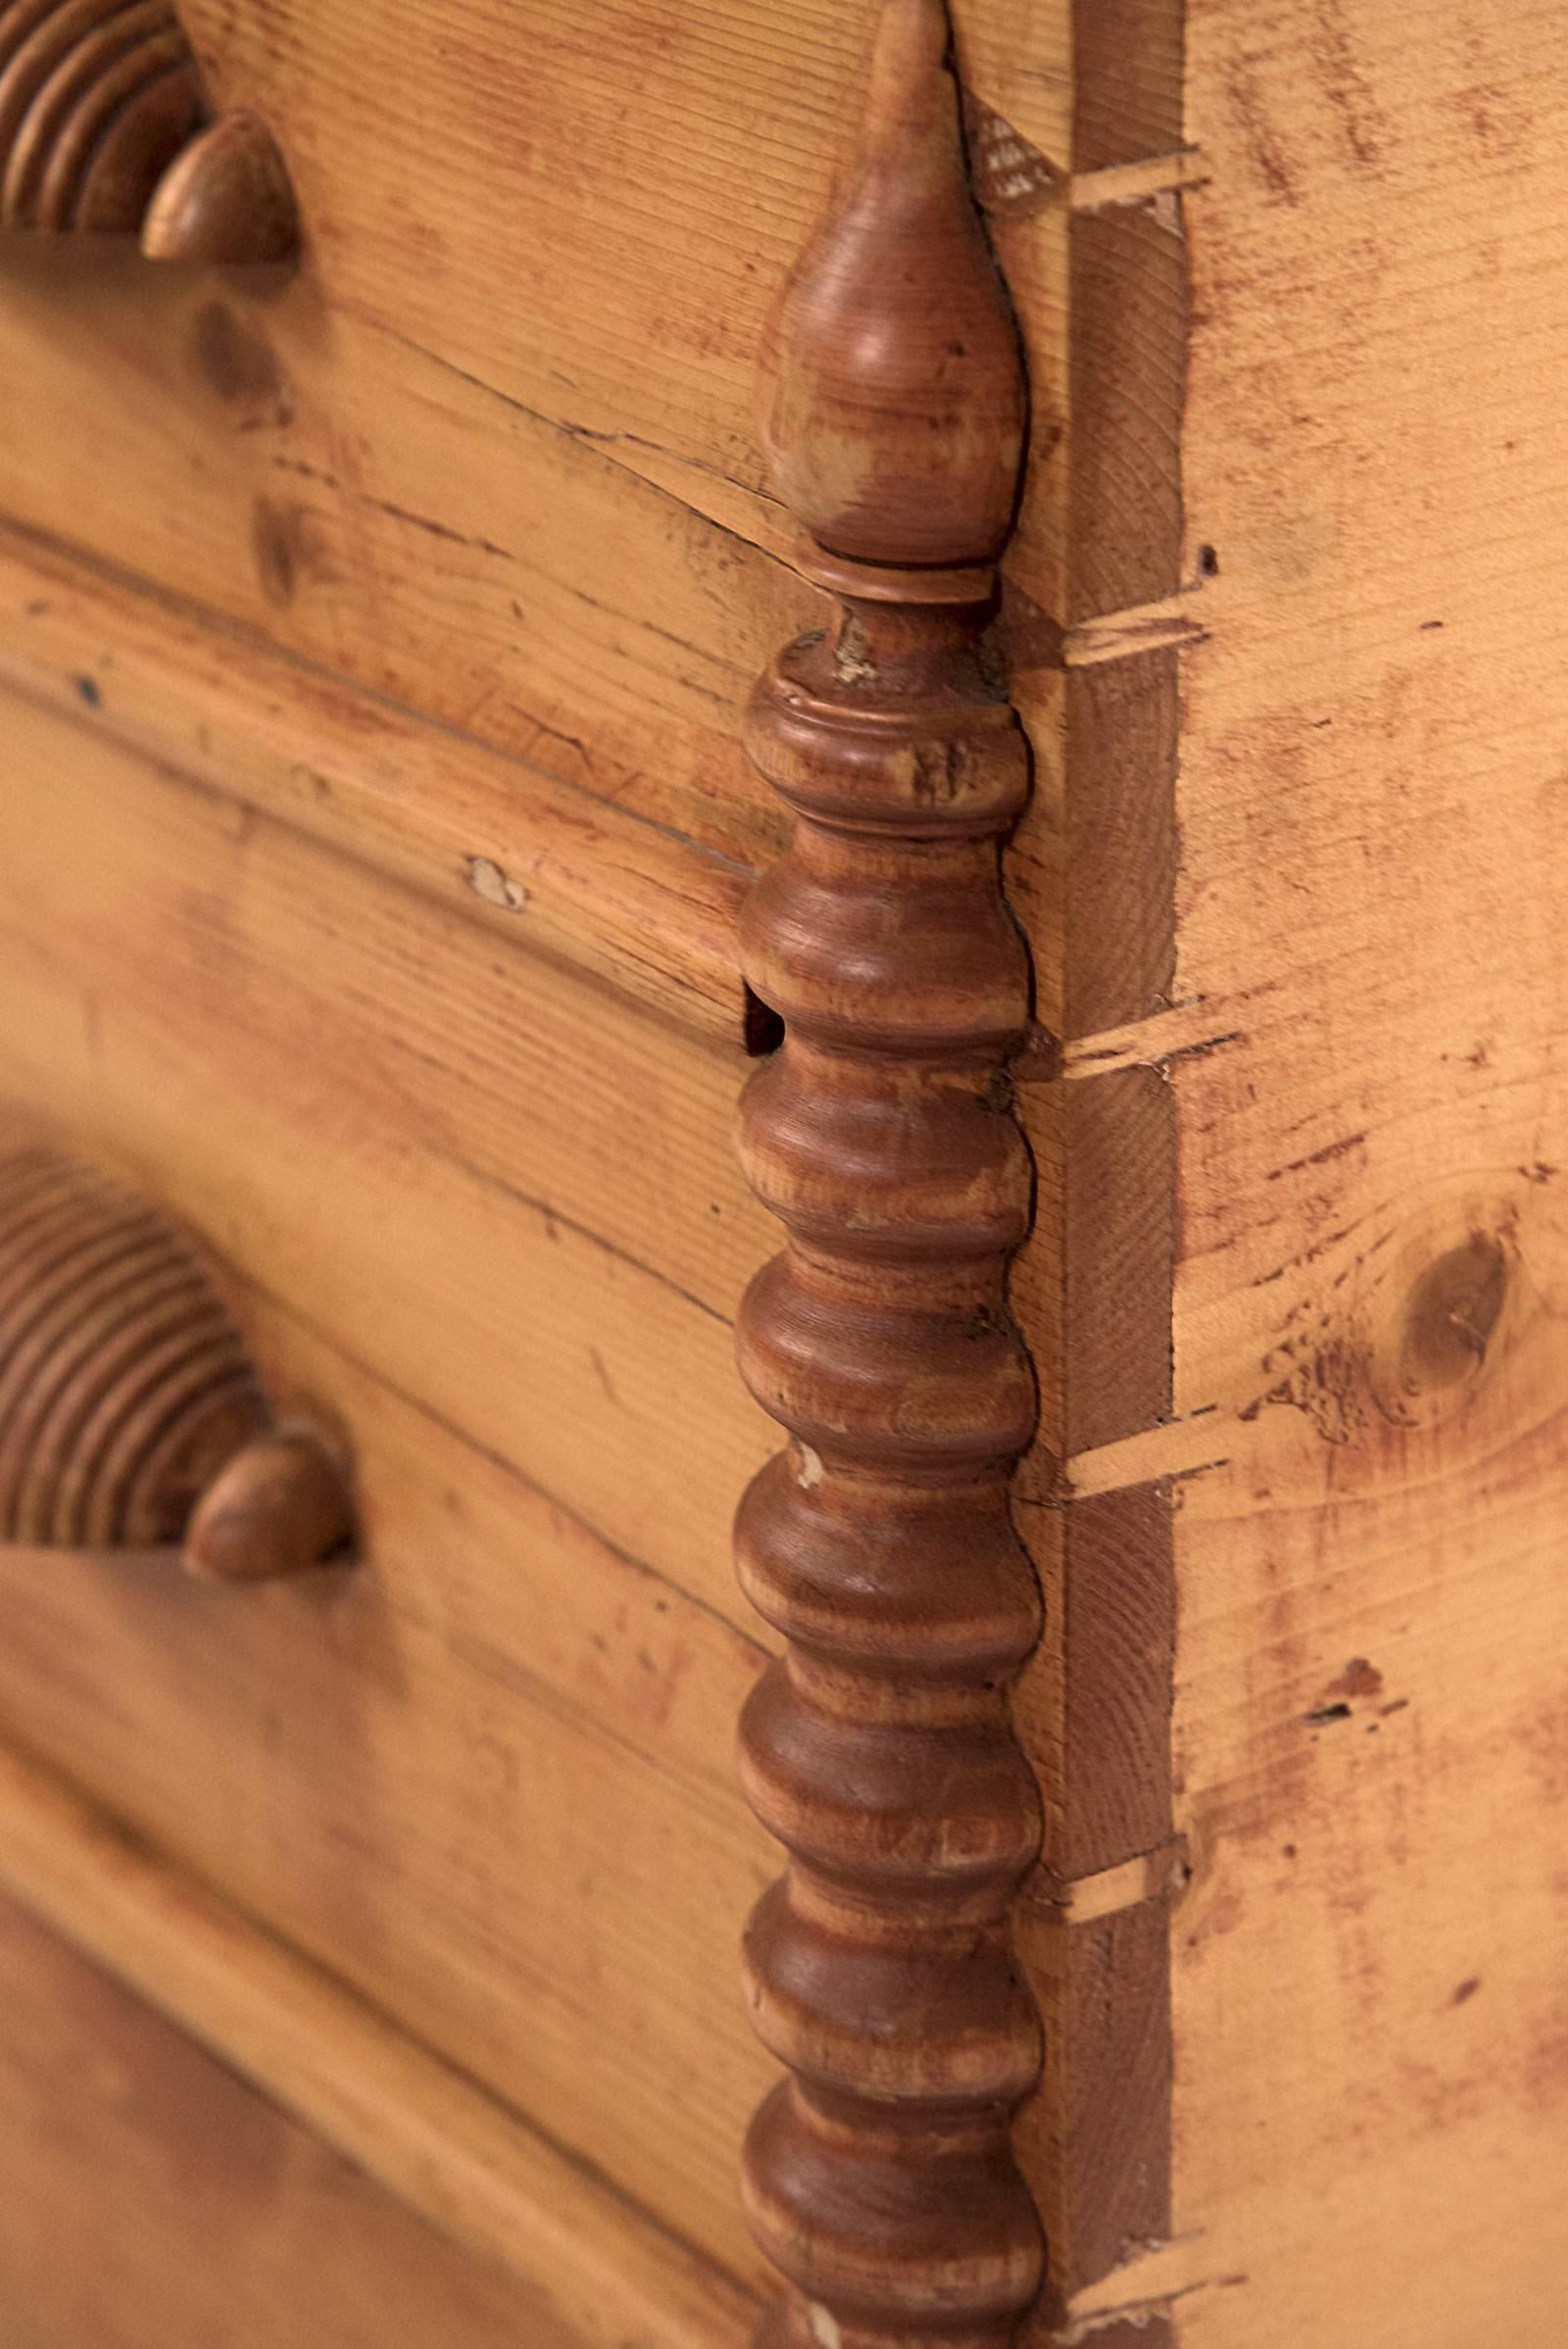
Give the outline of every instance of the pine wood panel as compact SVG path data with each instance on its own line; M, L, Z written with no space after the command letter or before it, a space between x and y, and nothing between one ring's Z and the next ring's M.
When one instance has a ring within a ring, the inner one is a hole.
M785 563L792 532L765 488L753 416L755 355L771 294L818 207L856 83L861 25L826 0L732 0L699 11L558 0L531 10L524 44L506 0L436 0L393 11L359 0L239 9L205 0L184 16L217 96L264 111L287 152L307 221L304 268L293 285L206 276L61 247L0 254L0 511L122 563L589 791L746 857L777 843L780 824L736 749L740 705L772 646L813 614L817 600ZM1061 149L1067 87L1054 0L998 0L964 11L965 54L977 90L1033 140ZM95 496L79 496L89 456Z
M41 1926L10 1899L0 1899L0 2287L10 2349L159 2349L169 2341L244 2344L247 2349L369 2349L385 2340L389 2307L408 2349L580 2349L581 2340L518 2282L458 2250Z
M1273 2343L1393 2349L1554 2339L1568 2286L1561 1837L1568 1611L1560 1569L1568 1416L1564 894L1560 582L1568 542L1563 213L1568 94L1555 11L1529 5L1495 21L1450 0L1391 12L1309 0L1266 15L1225 0L1190 0L1187 126L1203 166L1184 204L1195 299L1183 451L1187 558L1207 638L1185 653L1176 985L1190 1045L1167 1063L1180 1151L1174 1423L1077 1465L1097 1487L1177 1469L1177 1815L1195 1874L1174 1925L1174 2194L1169 2244L1127 2263L1072 2304L1086 2325L1119 2308L1165 2309L1183 2349Z
M206 621L190 609L64 556L19 529L0 529L0 672L10 684L167 764L483 921L510 940L581 965L681 1025L696 1025L732 1049L747 1031L749 1012L737 964L733 924L749 877L743 867L372 695Z
M587 2349L623 2349L628 2336L653 2349L731 2349L756 2308L743 2286L587 2169L572 2151L526 2125L479 2084L395 2027L340 1981L277 1939L37 1762L7 1744L0 1748L0 1882L37 1916L456 2243L521 2279L552 2322Z
M327 298L312 272L261 307L237 291L111 254L0 252L0 510L217 610L280 644L604 799L747 859L777 833L735 747L739 710L769 643L808 616L814 600L791 571L669 491L627 471L566 416L542 417ZM98 486L89 506L78 493L89 457Z
M269 1380L312 1393L355 1434L367 1563L263 1590L213 1590L157 1561L0 1549L0 1709L11 1731L133 1824L685 2232L745 2273L755 2264L734 2207L734 2164L744 2123L771 2071L748 2033L734 1965L735 1926L772 1874L770 1847L743 1808L730 1758L735 1724L762 1652L591 1538L549 1502L256 1297L238 1298Z
M355 1434L368 1564L266 1592L211 1590L159 1564L0 1550L8 1639L0 1669L0 1707L16 1732L141 1828L688 2231L745 2269L751 2258L734 2210L733 2162L745 2117L770 2071L747 2035L733 1960L734 1926L771 1874L771 1851L743 1809L731 1760L735 1718L762 1663L762 1651L591 1538L499 1464L487 1461L256 1297L240 1300L269 1379L313 1394ZM668 2110L668 2080L691 2075L678 2113Z
M482 925L394 890L240 805L149 766L44 710L16 702L7 713L11 783L0 814L8 1019L0 1043L0 1093L52 1109L83 1142L122 1156L138 1182L190 1220L236 1268L290 1302L389 1382L521 1469L612 1542L739 1620L726 1547L734 1495L765 1453L765 1424L733 1376L730 1321L745 1280L768 1251L768 1221L746 1195L728 1144L742 1056L710 1051L524 952L504 953ZM677 1431L703 1431L699 1472Z
M9 1645L0 1673L9 1718L145 1827L737 2267L752 2259L734 2207L734 2149L768 2069L743 2031L733 1931L764 1881L764 1840L743 1814L731 1763L734 1721L763 1649L739 1632L727 1542L735 1495L767 1450L765 1424L734 1379L729 1312L766 1239L728 1151L740 1063L453 913L24 702L8 709L11 784L3 808L5 1023L0 1093L49 1109L213 1243L251 1335L268 1333L270 1390L318 1398L361 1444L370 1563L363 1575L236 1614L171 1575L5 1558ZM672 2116L668 2080L695 2082Z

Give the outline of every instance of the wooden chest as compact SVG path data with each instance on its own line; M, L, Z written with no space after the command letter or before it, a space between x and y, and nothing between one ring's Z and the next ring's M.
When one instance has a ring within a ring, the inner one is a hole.
M1544 0L0 0L0 2338L19 2349L1550 2349L1567 2339L1568 1259L1568 697L1554 634L1568 542L1568 62Z

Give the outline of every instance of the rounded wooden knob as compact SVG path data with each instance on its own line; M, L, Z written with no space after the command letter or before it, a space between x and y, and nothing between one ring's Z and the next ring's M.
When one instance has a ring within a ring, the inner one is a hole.
M141 249L148 258L238 266L287 263L298 247L300 224L293 189L277 143L257 116L238 112L220 119L199 133L168 169L153 195L141 230Z
M307 1570L347 1545L353 1530L349 1496L343 1472L314 1429L279 1429L249 1444L219 1473L197 1505L184 1538L184 1563L196 1575L228 1582L274 1580Z
M160 1212L101 1173L49 1148L29 1144L0 1151L0 1541L30 1546L139 1550L182 1547L195 1572L246 1582L304 1569L346 1545L352 1530L344 1473L319 1435L305 1426L278 1427L234 1320L191 1246Z

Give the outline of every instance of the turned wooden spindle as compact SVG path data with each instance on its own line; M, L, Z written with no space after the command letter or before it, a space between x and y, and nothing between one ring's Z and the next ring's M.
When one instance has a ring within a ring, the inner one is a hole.
M943 0L888 0L881 14L862 147L852 174L786 285L769 332L764 436L778 482L809 532L803 565L835 601L831 625L790 647L754 696L748 747L798 818L792 848L753 892L743 929L747 979L784 1021L784 1042L745 1093L741 1149L753 1186L787 1228L789 1247L752 1285L740 1321L743 1375L792 1441L747 1493L736 1529L742 1586L789 1644L747 1707L741 1741L748 1792L792 1864L752 1919L747 1953L756 2025L791 2074L759 2114L748 2142L744 2188L757 2236L791 2287L763 2327L773 2349L998 2349L1040 2291L1044 2255L1037 2214L1010 2152L1009 2121L1041 2064L1039 2019L1010 1952L1010 1904L1040 1842L1038 1790L1009 1726L1008 1686L1039 1637L1038 1587L1009 1516L1009 1477L1036 1425L1035 1382L1005 1301L1008 1260L1029 1228L1033 1173L1004 1072L1030 1014L1027 952L1001 894L1000 846L1028 796L1027 745L982 649L1022 460L1026 395L1011 313L969 196Z
M300 225L287 172L271 135L255 116L240 113L214 119L192 49L172 0L0 0L0 224L9 229L139 236L149 257L238 264L286 262L296 250Z
M228 1581L255 1581L302 1571L343 1548L353 1532L343 1468L314 1428L276 1425L238 1330L190 1247L160 1213L99 1173L48 1148L28 1144L0 1153L0 1542L98 1550L179 1548L192 1572Z

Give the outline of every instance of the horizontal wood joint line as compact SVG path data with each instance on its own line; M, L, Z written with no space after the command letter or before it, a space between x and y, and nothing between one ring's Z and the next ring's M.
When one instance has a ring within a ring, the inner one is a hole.
M1208 175L1207 165L1198 149L1188 149L1071 175L1068 202L1073 212L1090 212L1113 206L1142 202L1161 194L1178 192L1205 182Z
M1069 669L1094 666L1162 651L1189 649L1206 640L1207 631L1193 614L1193 602L1202 591L1195 585L1184 587L1166 599L1087 619L1066 630L1062 639L1062 662Z
M1185 1884L1187 1865L1184 1840L1175 1836L1166 1844L1118 1864L1078 1879L1063 1881L1045 1868L1025 1893L1030 1906L1050 1920L1072 1926L1093 1923L1168 1895Z
M44 1767L0 1741L0 1883L17 1900L445 2234L534 2286L564 2325L580 2331L586 2349L614 2349L632 2336L649 2349L727 2349L746 2336L760 2304L744 2286L458 2071L150 1848Z

